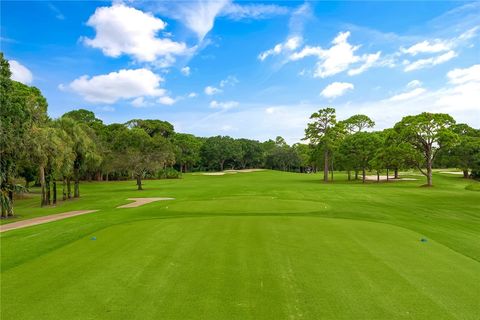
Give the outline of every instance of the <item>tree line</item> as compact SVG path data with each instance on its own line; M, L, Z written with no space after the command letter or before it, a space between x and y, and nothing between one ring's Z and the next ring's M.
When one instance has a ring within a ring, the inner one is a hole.
M457 124L453 118L447 114L425 112L417 115L405 117L391 128L380 131L365 131L373 128L375 124L367 115L355 115L345 120L337 121L335 108L325 108L314 113L310 116L311 121L305 131L305 138L310 144L316 154L315 158L320 161L323 168L323 181L333 180L333 170L340 170L347 171L348 179L351 180L351 173L355 172L355 179L361 171L363 183L365 182L367 170L376 172L378 181L381 173L385 172L388 180L390 171L394 170L394 178L398 178L398 170L416 168L426 177L427 182L426 186L432 186L432 170L434 166L441 167L454 167L462 169L465 178L478 178L480 174L480 130L472 128L465 124Z
M47 115L47 101L38 89L12 80L8 62L0 52L1 81L0 92L1 103L0 158L1 217L13 216L13 206L14 194L28 189L31 183L37 184L41 189L40 206L55 205L58 198L65 200L80 197L80 182L84 180L96 180L101 181L135 179L138 190L142 190L142 180L146 178L178 178L182 172L253 168L263 168L299 172L314 172L323 167L325 181L332 179L334 170L346 170L350 179L353 172L357 178L360 171L365 182L366 170L380 172L393 170L397 176L399 169L416 167L426 175L431 186L431 170L434 163L463 169L466 176L478 175L480 164L480 131L463 124L457 124L449 115L424 113L416 116L406 117L393 128L380 131L370 131L375 123L365 115L356 115L342 121L337 121L334 108L326 108L314 113L306 130L305 143L288 144L282 137L262 142L249 139L235 139L228 136L198 137L191 134L177 133L169 122L153 119L135 119L122 123L105 124L91 111L80 109L68 112L54 120ZM18 184L20 178L26 183Z

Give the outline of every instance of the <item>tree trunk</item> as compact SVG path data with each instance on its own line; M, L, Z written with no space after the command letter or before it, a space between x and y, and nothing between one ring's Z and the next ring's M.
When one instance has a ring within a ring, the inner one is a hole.
M399 177L399 172L398 168L395 168L394 171L394 179L398 179Z
M67 178L67 189L68 199L71 199L72 195L71 197L71 180L70 178L71 177Z
M432 180L432 166L431 161L428 161L427 166L427 186L429 186L429 187L433 185Z
M324 153L324 182L328 182L328 175L329 171L328 162L328 150L325 150Z
M349 170L347 171L348 181L351 181L351 171Z
M362 183L365 183L366 179L366 172L365 168L362 168Z
M389 182L389 170L387 167L386 172L387 178L387 182Z
M39 177L41 188L41 206L44 207L42 206L46 205L46 199L45 180L45 171L43 166L40 166L39 169Z
M79 178L78 174L75 178L74 185L74 198L78 198L80 197L79 182Z
M377 171L377 183L381 182L380 181L380 174L378 170Z
M51 205L51 187L50 182L51 178L50 175L47 175L46 182L46 204Z
M8 197L9 199L10 205L7 212L7 216L13 216L14 214L13 210L14 200L14 193L11 189L8 193Z
M53 205L56 205L57 201L57 188L55 178L53 181Z
M223 161L220 161L220 171L223 171L224 169L224 164L225 160L221 160Z
M469 177L469 173L468 169L464 169L463 172L463 177L466 179L470 178Z
M141 175L137 175L136 179L137 183L137 190L143 190L142 185L141 179Z
M355 180L358 180L358 170L355 170Z
M62 199L64 202L67 198L66 187L66 177L63 177L62 192Z
M106 174L105 181L109 181L109 173L107 172Z

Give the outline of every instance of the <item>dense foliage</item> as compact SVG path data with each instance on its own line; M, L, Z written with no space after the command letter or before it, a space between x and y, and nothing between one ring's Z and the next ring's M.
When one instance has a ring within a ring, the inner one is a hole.
M322 167L325 181L332 179L334 170L346 170L350 176L350 172L362 173L364 182L366 171L394 171L396 177L400 168L417 168L426 175L428 184L432 185L431 176L432 167L437 157L440 164L461 168L467 177L480 175L480 131L455 122L449 115L424 113L419 115L406 117L392 128L379 132L365 132L374 127L374 122L365 115L355 115L345 120L337 121L334 107L322 109L312 115L306 133L307 144L298 143L291 146L281 137L263 142L222 136L204 138L175 132L173 125L165 121L150 119L134 119L122 124L105 124L90 111L83 109L70 111L57 119L51 119L47 113L47 102L38 89L12 80L8 62L0 52L1 100L0 157L1 217L12 216L14 195L34 182L41 187L41 206L57 203L57 183L61 184L62 200L80 197L80 180L112 180L135 179L138 189L142 189L142 178L179 178L183 172L195 171L255 168L263 168L299 172L316 172L318 167ZM23 180L22 185L16 183Z

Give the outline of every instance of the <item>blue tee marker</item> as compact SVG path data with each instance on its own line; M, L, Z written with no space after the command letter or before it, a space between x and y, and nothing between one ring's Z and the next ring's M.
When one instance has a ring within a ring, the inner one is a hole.
M90 238L92 239L90 240L96 240L96 237L94 236Z
M429 241L425 238L421 238L421 240L420 241L425 243L425 242Z

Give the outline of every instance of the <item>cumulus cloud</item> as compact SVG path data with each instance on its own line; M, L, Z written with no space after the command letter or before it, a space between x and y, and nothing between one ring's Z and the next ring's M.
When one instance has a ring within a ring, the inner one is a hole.
M198 96L196 92L192 92L188 94L187 97L190 98L194 98Z
M348 71L348 75L352 76L360 74L372 67L376 64L380 57L381 53L379 50L377 53L373 54L369 54L362 56L362 60L364 60L363 64L357 68L351 69Z
M283 52L290 52L296 49L301 45L302 39L300 36L295 36L288 38L285 42L281 43L279 43L272 48L263 52L260 53L258 57L259 60L263 61L270 56L273 56L278 55Z
M157 100L158 103L166 105L173 105L176 101L176 100L168 96L163 96L158 99Z
M190 67L188 66L184 66L186 67L181 68L181 73L186 76L189 76L191 71Z
M139 107L143 107L147 105L146 100L145 102L144 97L138 97L131 101L132 106L139 108Z
M204 90L205 94L210 95L214 95L222 92L222 90L218 88L211 86L206 86Z
M345 94L348 90L352 90L354 89L354 85L350 83L342 82L333 82L323 89L320 95L326 98L333 98L341 96Z
M160 76L145 68L139 69L130 69L132 70L123 69L117 72L112 72L108 74L90 77L86 75L80 77L71 82L68 86L68 88L81 95L86 101L93 102L111 104L122 99L131 99L141 97L161 97L165 95L165 90L160 88L160 84L163 80ZM143 99L136 102L139 106Z
M229 75L228 77L220 81L218 85L220 88L213 86L209 86L205 87L204 92L206 94L210 96L213 95L223 92L224 87L232 86L236 85L239 81L235 76Z
M223 88L224 87L228 86L232 86L236 85L239 81L235 76L230 75L225 79L220 81L219 86Z
M9 60L10 70L12 74L11 79L28 85L29 84L33 81L33 76L30 70L26 67L17 61L15 60Z
M352 75L360 74L374 65L380 56L381 52L378 52L374 54L365 54L360 56L355 54L360 47L359 45L353 45L348 42L348 38L350 37L350 32L341 32L333 39L331 48L325 49L319 46L306 46L301 50L291 54L290 59L294 61L302 59L309 56L314 56L319 58L314 71L313 76L323 78L337 74L344 71L348 70L351 65L357 63L363 63L362 65L355 69L350 70L349 74Z
M236 101L233 101L219 102L215 100L214 100L210 102L210 107L216 109L220 109L227 110L238 106L240 104Z
M101 49L104 54L111 57L117 57L123 54L130 55L139 61L148 62L152 62L160 58L166 58L171 63L174 55L188 54L188 49L185 43L175 42L168 38L159 38L156 34L160 31L165 29L166 23L153 15L122 4L115 4L110 7L103 7L97 8L95 12L87 21L87 25L92 27L96 30L96 34L93 39L87 38L83 38L83 42L88 46L95 48Z

